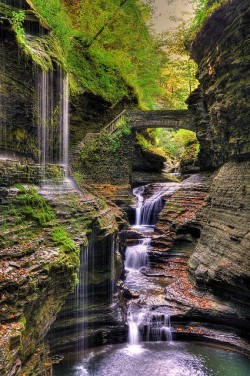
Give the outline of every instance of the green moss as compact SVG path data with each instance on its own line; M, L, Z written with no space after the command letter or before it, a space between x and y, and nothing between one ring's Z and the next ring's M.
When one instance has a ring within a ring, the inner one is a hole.
M28 221L30 220L36 222L38 225L43 226L55 219L55 214L52 208L47 204L45 199L41 196L40 196L35 188L30 187L26 189L20 184L16 185L19 191L16 197L16 206L11 210L14 210L16 216L22 220Z
M50 232L51 240L65 252L68 252L76 250L77 246L70 236L66 230L63 226L59 226L55 228Z
M80 158L83 163L89 160L99 162L103 159L103 153L115 153L121 148L122 144L122 138L130 133L130 128L128 131L128 125L126 124L113 134L109 134L111 133L104 131L84 145L82 149Z

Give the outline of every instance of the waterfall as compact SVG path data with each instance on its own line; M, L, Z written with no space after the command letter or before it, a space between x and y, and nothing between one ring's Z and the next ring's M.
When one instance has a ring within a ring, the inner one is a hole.
M141 214L143 203L143 194L145 187L143 186L134 189L133 193L136 197L137 199L136 212L136 216L135 225L138 226L141 224Z
M39 153L40 151L39 158L39 162L41 170L41 183L44 184L46 177L46 164L48 161L50 141L49 143L50 136L49 133L51 129L50 123L51 115L50 117L51 109L51 98L49 94L50 80L50 72L48 72L41 70L39 75L38 84L38 139Z
M172 340L172 336L170 326L170 318L168 314L155 312L152 313L148 312L145 316L144 330L146 333L146 340L149 341L151 340L156 341L170 341Z
M88 310L88 305L89 301L88 296L89 262L89 246L88 246L81 249L80 256L80 265L78 273L78 283L76 287L75 296L75 301L76 311L78 326L78 336L80 337L81 333L88 328L87 327L86 314ZM79 342L81 341L77 341L77 348L80 349Z
M126 247L125 258L125 269L130 270L140 270L140 268L149 266L148 265L148 257L147 253L149 246L150 242L150 238L144 238L146 239L141 239L139 240L139 244L131 246Z
M157 221L159 213L160 213L164 206L164 202L163 197L165 195L170 195L177 190L177 185L160 185L157 189L157 191L153 193L150 197L144 199L145 190L146 186L139 187L134 189L133 194L137 197L136 212L136 218L135 225L138 226L151 225L155 225Z
M60 129L61 151L61 160L64 167L65 173L65 179L69 178L69 162L68 158L69 140L69 92L68 87L69 89L68 75L63 75L63 73L60 69L59 75L60 85L61 98L60 103L61 101L60 122Z
M130 346L139 345L143 340L150 341L171 341L172 337L170 325L170 319L169 315L164 312L154 310L153 308L140 308L135 304L131 303L129 307L128 314L128 321L129 331L128 338Z
M41 170L41 184L52 183L51 181L47 181L46 170L46 166L49 164L55 164L63 165L66 180L69 176L68 150L69 146L69 105L68 76L58 67L56 72L39 70L38 76L38 136L39 158L39 162Z
M125 282L125 286L129 288L131 292L135 291L135 296L139 296L136 304L135 300L130 303L128 309L128 336L129 348L133 353L137 353L141 351L140 344L144 341L172 341L170 317L165 306L161 306L157 307L153 306L141 307L139 302L147 300L146 293L155 287L150 280L150 265L148 252L150 248L151 237L146 238L139 239L136 245L127 246L125 253L125 268L127 271ZM171 196L178 188L178 184L172 184L167 183L163 184L156 184L135 188L133 192L137 199L135 227L137 226L136 230L145 233L145 231L153 231L152 225L156 224L158 216L164 205L163 196Z

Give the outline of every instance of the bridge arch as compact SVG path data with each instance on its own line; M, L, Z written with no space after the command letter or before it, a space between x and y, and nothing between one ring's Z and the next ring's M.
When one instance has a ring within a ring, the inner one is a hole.
M150 128L169 128L178 130L179 129L185 129L194 131L192 121L192 114L187 110L156 110L152 111L127 111L125 115L126 118L129 122L131 129L140 130Z

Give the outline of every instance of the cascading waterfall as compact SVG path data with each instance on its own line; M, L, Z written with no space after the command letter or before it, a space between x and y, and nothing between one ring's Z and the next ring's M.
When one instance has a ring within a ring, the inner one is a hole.
M172 336L170 326L170 318L168 314L160 312L148 311L145 316L144 323L144 335L146 335L146 340L148 341L152 340L153 341L170 341L172 340Z
M171 185L167 186L165 185L161 185L159 190L149 197L144 200L144 195L146 186L135 188L133 192L137 199L136 210L136 217L135 224L136 226L147 225L155 225L157 221L159 213L160 213L164 206L163 195L170 195L177 189L177 185Z
M171 341L172 337L170 325L170 319L169 315L165 313L160 311L156 311L148 307L146 308L141 308L132 303L129 308L128 312L129 340L129 345L133 346L138 345L143 341L141 340L150 341Z
M149 266L148 265L148 257L147 253L150 243L150 238L139 239L139 244L131 246L126 247L125 258L125 269L130 270L140 270L140 268Z
M136 353L138 350L138 345L143 341L171 341L172 339L170 324L170 317L167 312L166 307L156 307L152 306L142 307L133 302L129 304L128 313L128 326L129 328L128 339L131 351ZM178 184L158 184L156 187L150 186L148 190L152 192L152 187L154 191L148 198L147 189L147 185L134 189L134 194L137 198L135 228L143 233L148 230L153 231L153 226L157 222L158 216L164 205L163 196L171 196L178 188ZM128 288L136 291L136 295L141 290L144 296L145 292L150 286L146 287L145 285L150 285L150 281L143 275L150 270L150 266L148 254L151 238L147 238L139 239L137 245L127 246L125 253L125 268L128 272L125 282Z
M138 226L141 224L141 213L144 199L143 197L143 193L145 188L143 185L142 187L135 188L133 192L137 199L136 210L135 208L136 214L135 225Z

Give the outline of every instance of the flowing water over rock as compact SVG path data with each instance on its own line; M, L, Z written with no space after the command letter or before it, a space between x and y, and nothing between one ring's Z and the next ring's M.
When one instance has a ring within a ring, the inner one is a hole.
M141 306L133 301L129 304L128 313L128 323L129 331L128 338L130 347L130 351L137 353L140 349L140 343L143 341L170 341L172 338L170 326L170 318L164 307L164 311L155 309L155 306ZM146 295L152 289L157 287L147 283L144 273L150 273L150 264L148 254L151 248L150 245L151 237L147 237L138 240L138 244L127 246L125 254L125 267L127 274L125 281L126 286L132 291L134 290L134 297L143 291ZM159 213L162 209L164 204L163 195L171 195L178 187L178 185L161 184L159 188L145 198L145 194L147 190L148 186L139 187L134 190L134 194L137 200L136 211L136 222L134 227L141 232L142 236L153 231L153 225L156 223Z
M131 246L126 247L125 264L125 269L130 270L140 270L140 268L149 266L148 265L148 257L147 253L150 243L150 238L144 238L146 239L141 239L139 240L139 244Z
M137 199L136 210L136 219L135 224L136 226L145 225L155 225L157 221L159 214L163 208L164 204L163 196L172 195L178 188L179 184L163 184L158 184L158 189L154 190L152 194L145 197L146 190L149 186L142 186L134 189L134 194Z

